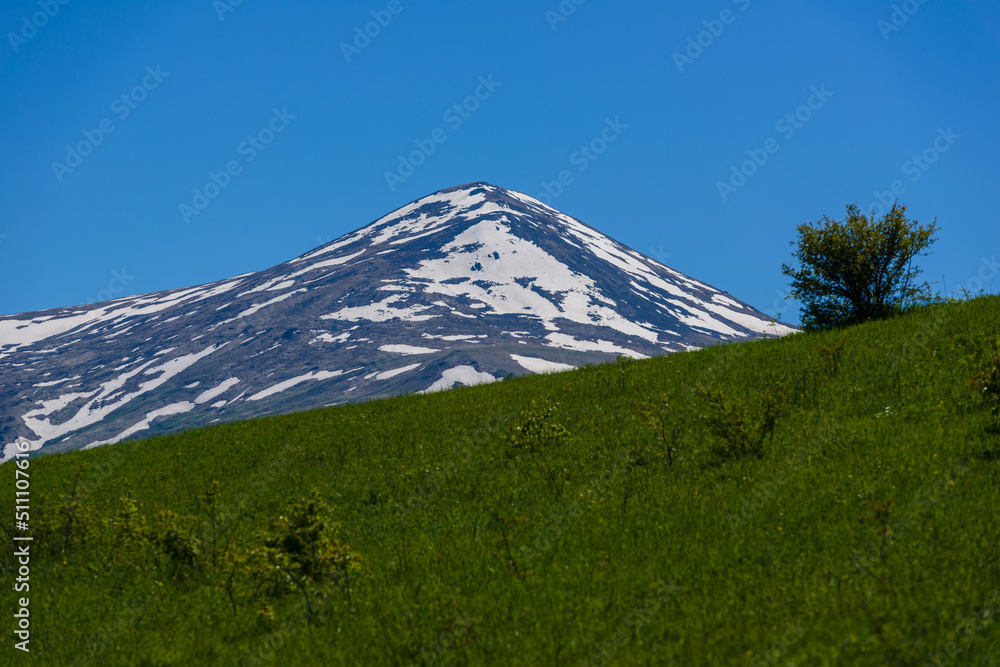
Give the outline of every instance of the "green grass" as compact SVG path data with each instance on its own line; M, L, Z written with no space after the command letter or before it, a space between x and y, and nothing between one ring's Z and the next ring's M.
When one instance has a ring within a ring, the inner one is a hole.
M3 654L50 665L411 664L558 665L649 664L826 665L996 665L1000 660L1000 493L1000 429L988 403L969 380L988 367L1000 333L1000 298L989 297L927 308L900 318L834 331L740 344L419 396L409 396L226 425L32 460L31 654L14 651L12 633L3 633ZM364 568L347 579L314 577L284 591L260 585L261 572L249 564L275 517L285 516L315 488L330 510L338 547L360 557ZM13 509L14 467L3 466L0 507ZM124 530L123 495L132 500L145 529ZM243 566L231 600L223 584L232 561ZM3 559L4 579L15 576L13 560ZM14 593L5 585L4 609L13 609ZM216 511L205 499L217 481ZM185 561L177 541L198 551Z

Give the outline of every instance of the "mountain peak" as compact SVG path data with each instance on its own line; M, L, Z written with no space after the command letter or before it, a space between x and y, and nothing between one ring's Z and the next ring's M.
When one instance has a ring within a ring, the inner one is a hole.
M363 239L367 240L370 247L387 244L395 244L423 238L439 230L469 222L473 217L480 218L492 214L515 210L527 213L532 209L549 208L531 197L484 182L475 182L443 189L420 198L353 232L297 258L293 262L308 260L353 244Z
M503 190L503 188L484 181L476 181L478 182L473 182L442 189L443 190L437 191L442 193L458 191L469 191L481 188L489 190Z

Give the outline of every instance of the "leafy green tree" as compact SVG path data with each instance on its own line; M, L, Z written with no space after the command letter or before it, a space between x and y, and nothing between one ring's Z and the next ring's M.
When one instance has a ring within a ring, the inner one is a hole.
M938 230L937 220L926 226L905 217L906 207L897 203L884 216L866 215L855 205L847 206L845 220L836 221L824 216L821 221L799 225L797 247L793 254L800 264L799 268L783 264L783 273L792 278L791 294L803 303L802 323L808 328L822 328L888 317L915 303L929 299L930 287L926 282L919 285L915 281L921 270L912 261L938 239L933 236Z

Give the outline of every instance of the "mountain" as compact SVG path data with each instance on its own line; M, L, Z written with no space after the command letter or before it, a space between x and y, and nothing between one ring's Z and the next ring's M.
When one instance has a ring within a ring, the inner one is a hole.
M755 337L782 335L794 331L725 293L648 258L587 225L525 195L483 182L450 188L419 199L358 230L276 267L205 285L117 299L97 304L0 317L0 435L4 444L2 460L11 458L17 438L29 440L31 449L52 452L92 447L196 426L378 397L500 380L506 375L545 372L613 359L620 354L638 358Z

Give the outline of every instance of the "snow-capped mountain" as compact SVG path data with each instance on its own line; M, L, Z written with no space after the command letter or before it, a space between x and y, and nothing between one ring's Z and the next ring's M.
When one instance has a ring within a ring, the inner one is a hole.
M0 432L7 461L20 437L46 452L99 446L136 436L382 396L500 380L507 375L560 370L625 355L643 357L752 337L781 335L794 331L724 293L648 258L579 221L522 194L481 182L440 191L418 200L361 229L276 267L205 285L119 299L91 305L0 317Z

